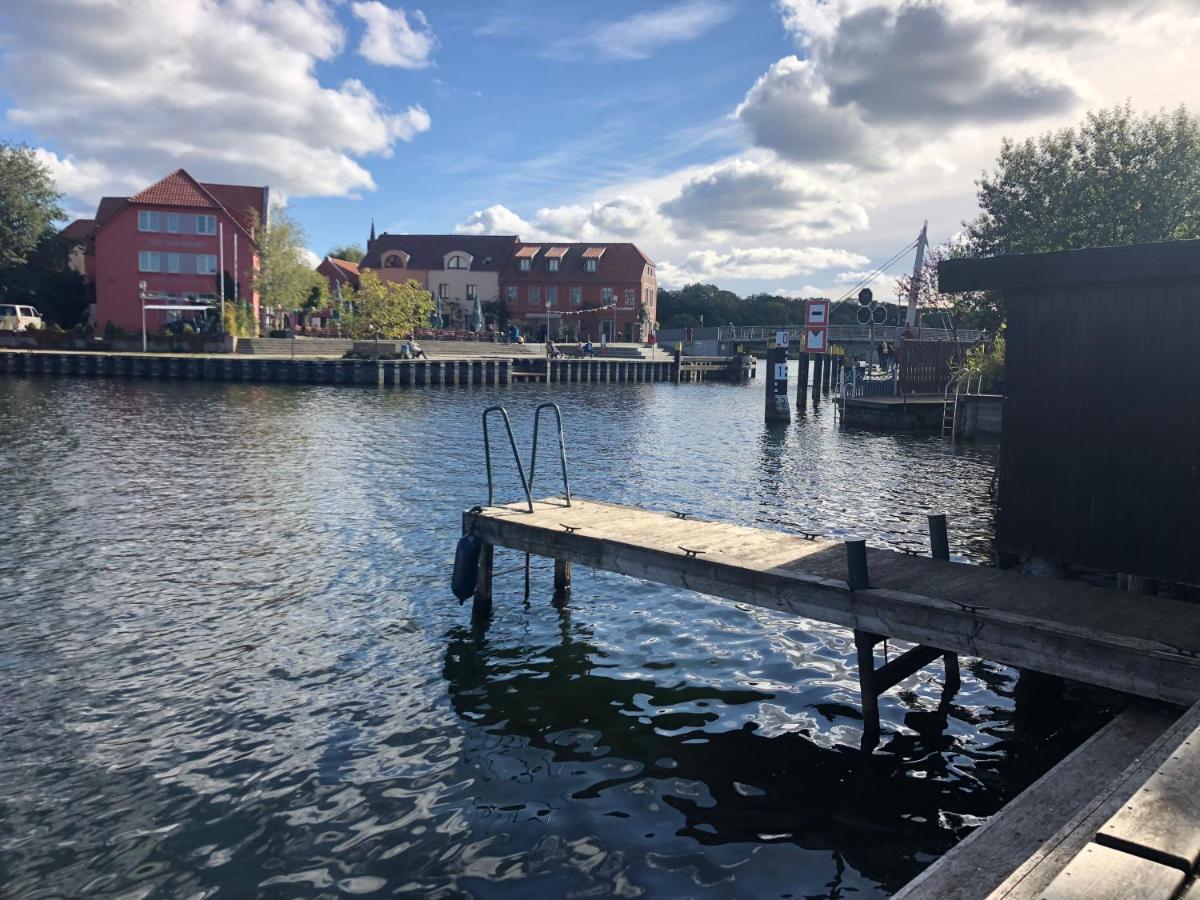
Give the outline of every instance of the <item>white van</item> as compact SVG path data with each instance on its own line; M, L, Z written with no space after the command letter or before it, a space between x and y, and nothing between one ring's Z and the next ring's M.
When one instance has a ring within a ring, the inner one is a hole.
M29 327L40 329L44 326L43 320L38 310L34 307L8 304L0 304L0 330L24 331Z

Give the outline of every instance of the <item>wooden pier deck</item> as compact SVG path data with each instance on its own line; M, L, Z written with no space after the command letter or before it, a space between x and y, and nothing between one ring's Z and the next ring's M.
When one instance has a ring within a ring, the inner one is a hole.
M555 559L555 589L568 589L572 562L853 628L861 662L871 667L862 677L865 729L871 689L883 690L946 653L947 682L957 681L957 652L1191 707L1184 713L1138 701L902 890L899 897L928 900L1200 900L1200 608L1193 604L867 547L868 587L850 588L847 544L576 498L569 507L560 499L482 508L465 511L463 524L483 541L475 613L491 613L493 547L503 546ZM869 648L884 634L919 645L876 671Z
M559 560L689 589L854 629L1065 677L1150 698L1188 705L1200 699L1200 609L1186 602L1140 596L1073 582L911 556L888 550L867 548L870 589L850 590L844 543L676 516L672 514L576 498L569 509L561 499L535 501L533 514L524 503L465 513L465 521L485 544L508 547Z

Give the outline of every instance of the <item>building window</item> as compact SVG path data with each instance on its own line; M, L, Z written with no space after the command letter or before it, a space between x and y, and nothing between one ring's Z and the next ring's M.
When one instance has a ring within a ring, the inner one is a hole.
M203 235L217 235L217 223L216 216L212 215L197 215L195 223L195 233Z
M594 258L589 258L585 260L585 271L593 273L597 271L598 260Z
M535 286L530 286L528 290L528 304L531 306L536 306L539 302L539 287Z
M468 284L466 287L466 296L468 301L475 301L478 297L477 285L472 284Z
M157 252L147 251L139 251L138 258L139 271L144 272L159 272L161 268L161 254Z
M138 210L138 230L142 232L156 232L160 231L160 213L152 211Z
M403 257L399 254L390 254L385 257L383 262L384 268L404 268L404 262Z
M177 213L167 213L166 216L167 233L179 233L180 227L180 215Z
M446 283L439 283L439 297L443 299L449 299L449 285Z
M582 288L579 286L572 286L570 289L570 301L572 306L577 306L582 304Z
M516 304L518 299L518 290L516 285L509 285L506 289L506 297L508 302L512 304Z
M198 254L196 258L197 274L208 274L215 275L217 272L217 256L212 254Z
M548 306L557 306L557 286L548 286L546 298Z
M531 260L528 258L522 258L518 261L519 263L519 270L525 272L531 271Z
M456 254L450 257L448 268L453 269L468 269L469 267L464 256Z
M624 290L624 306L627 308L633 308L635 304L635 291L631 289Z
M170 273L177 274L181 272L181 262L179 253L167 253L167 271Z
M548 271L553 272L559 271L559 265L560 261L558 257L547 258L547 267Z
M614 294L614 289L610 287L602 288L602 303L609 304L613 302Z

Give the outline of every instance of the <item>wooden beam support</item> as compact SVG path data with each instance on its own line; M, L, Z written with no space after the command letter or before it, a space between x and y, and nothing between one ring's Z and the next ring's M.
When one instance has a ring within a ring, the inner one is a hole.
M909 650L875 670L874 679L876 690L881 693L888 690L939 658L945 656L945 651L921 645L919 645Z

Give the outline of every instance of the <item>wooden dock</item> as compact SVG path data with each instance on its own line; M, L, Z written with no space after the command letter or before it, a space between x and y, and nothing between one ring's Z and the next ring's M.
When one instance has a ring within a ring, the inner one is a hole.
M1200 608L1193 604L866 547L861 540L834 541L694 519L686 514L621 506L590 500L550 499L467 510L462 523L483 541L474 611L479 618L491 615L493 547L502 546L555 559L555 596L566 599L574 563L853 628L859 651L865 733L879 693L940 658L945 658L947 690L956 690L958 652L1189 707L1186 713L1138 701L902 890L899 897L932 900L1122 900L1200 900ZM918 643L913 649L876 670L872 647L885 636ZM939 555L945 555L944 537L938 535Z
M465 519L483 542L744 602L873 634L911 641L948 652L967 654L1159 700L1189 705L1200 698L1200 612L1194 604L1158 598L1154 600L1084 584L911 556L887 550L867 548L870 589L852 591L847 580L847 552L844 542L814 539L576 498L569 508L559 499L536 501L531 514L524 503L465 513Z

